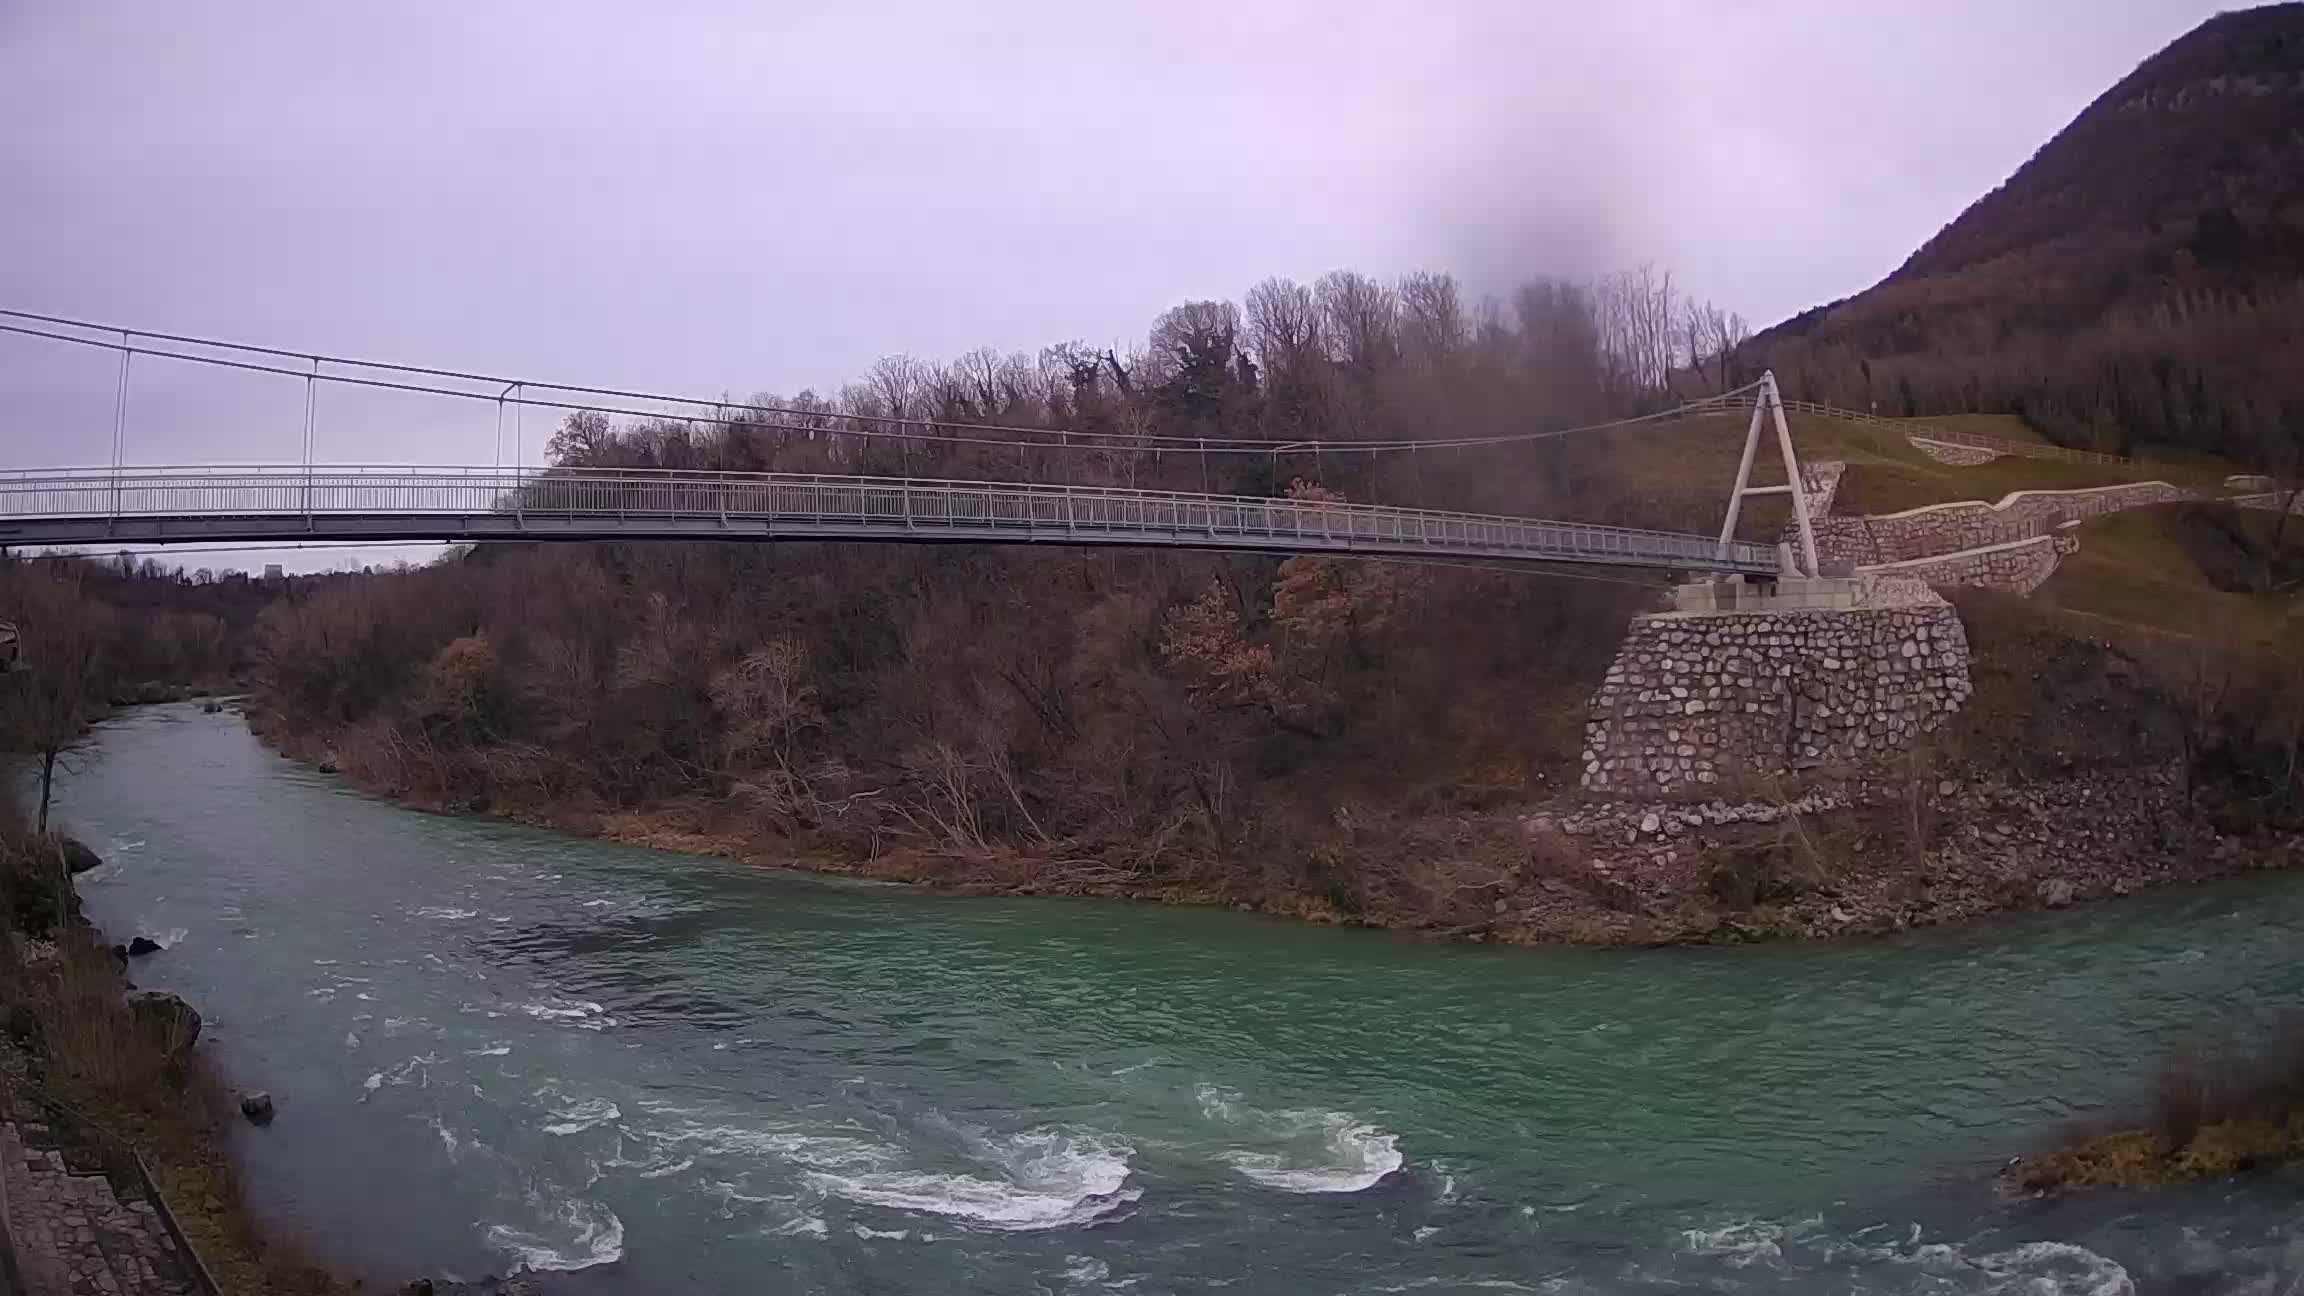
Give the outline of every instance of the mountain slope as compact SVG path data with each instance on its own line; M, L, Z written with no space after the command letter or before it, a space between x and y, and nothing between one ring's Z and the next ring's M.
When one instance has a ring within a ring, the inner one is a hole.
M2304 202L2304 4L2290 3L2218 15L2169 45L2096 100L2002 185L1979 200L1872 290L1799 316L1756 337L1753 352L1802 394L1901 413L2019 412L2058 440L2124 451L2150 446L2206 449L2277 467L2294 467L2304 406Z

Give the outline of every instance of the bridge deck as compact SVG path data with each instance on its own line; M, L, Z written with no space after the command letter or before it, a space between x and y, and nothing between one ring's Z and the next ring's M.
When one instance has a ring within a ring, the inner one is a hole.
M1357 504L1057 485L803 475L620 470L362 467L143 467L25 471L0 475L0 545L312 540L410 541L684 539L1033 543L1068 545L1151 545L1306 553L1343 552L1771 574L1779 565L1772 546L1737 542L1722 557L1714 537L1546 520Z

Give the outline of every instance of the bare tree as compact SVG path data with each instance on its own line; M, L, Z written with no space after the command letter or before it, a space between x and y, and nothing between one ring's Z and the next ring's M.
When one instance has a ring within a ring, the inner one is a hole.
M1749 339L1749 323L1739 314L1727 311L1712 302L1688 298L1682 303L1681 326L1681 347L1689 367L1699 380L1717 391L1724 391L1733 386L1738 353Z
M1401 344L1409 361L1425 372L1439 371L1465 349L1471 337L1471 325L1457 281L1445 273L1418 272L1403 276L1398 289Z
M1313 435L1319 422L1320 367L1326 362L1321 350L1321 312L1312 289L1285 278L1269 278L1257 284L1247 293L1245 319L1248 346L1263 370L1267 395L1265 406L1266 426L1271 435L1291 439Z
M1314 288L1322 314L1322 334L1336 363L1364 381L1389 368L1398 353L1399 300L1393 290L1375 280L1353 271L1336 271L1322 276Z
M1283 375L1305 376L1320 343L1320 310L1312 290L1292 280L1275 277L1258 282L1247 294L1245 316L1249 346L1268 377L1277 383Z
M1671 376L1680 355L1679 294L1671 272L1647 264L1600 278L1593 288L1603 356L1611 385L1621 396L1638 401L1669 393Z
M766 754L783 773L793 774L800 735L823 724L815 686L810 682L806 649L792 640L773 640L712 677L708 691L726 726L722 743L726 761L732 767L757 754Z
M77 563L19 565L12 582L17 606L15 618L21 638L23 666L0 679L0 730L11 745L36 757L39 773L37 832L47 833L55 774L61 762L85 739L88 710L102 699L105 689L105 610L82 594L82 571Z
M610 419L606 414L595 411L579 411L568 414L547 442L546 455L555 464L581 466L597 464L614 440Z

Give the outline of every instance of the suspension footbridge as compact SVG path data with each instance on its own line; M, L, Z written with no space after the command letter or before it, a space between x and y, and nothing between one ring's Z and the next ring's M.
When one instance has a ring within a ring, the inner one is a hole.
M120 354L112 464L0 471L0 546L168 545L177 543L591 541L648 539L1149 546L1313 554L1330 553L1773 576L1789 564L1779 547L1734 539L1734 515L1719 536L1312 498L1279 498L1031 481L969 481L939 477L596 467L343 465L312 462L314 391L328 383L494 402L499 412L514 406L663 419L667 401L688 421L895 443L1002 447L1031 452L1164 455L1368 454L1547 439L1564 433L1443 441L1273 444L953 423L742 406L323 356L136 331L0 310L0 331ZM306 384L304 462L284 465L124 464L130 365L138 356L285 376ZM1747 486L1764 415L1782 410L1772 377L1739 394L1753 413L1744 467L1730 499L1785 489ZM1788 439L1781 438L1789 480L1798 480Z

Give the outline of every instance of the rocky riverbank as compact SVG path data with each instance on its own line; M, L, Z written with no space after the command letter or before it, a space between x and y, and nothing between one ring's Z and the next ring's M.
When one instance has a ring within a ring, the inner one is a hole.
M194 1275L205 1267L223 1290L255 1296L337 1296L351 1290L257 1227L237 1179L227 1140L234 1100L195 1047L202 1027L199 1012L171 993L136 990L126 952L82 919L71 876L102 864L82 846L64 849L11 829L0 832L0 891L6 892L4 948L0 972L0 1116L23 1140L11 1146L11 1204L19 1266L29 1282L59 1280L75 1291L198 1291Z
M2065 906L2304 862L2304 834L2263 831L2244 836L2220 833L2192 805L2172 770L2112 769L2025 780L1982 770L1935 771L1899 780L1822 783L1799 795L1698 801L1613 800L1573 792L1520 804L1444 813L1385 815L1337 808L1317 849L1356 861L1336 876L1383 876L1394 884L1383 897L1278 885L1252 866L1202 870L1183 877L1153 877L1057 853L1004 849L970 853L893 846L868 856L823 850L765 826L737 798L687 799L634 807L421 804L364 781L366 789L431 812L476 813L625 844L916 885L961 894L1089 896L1234 908L1319 922L1384 928L1476 942L1658 945L1855 936L1972 920L1993 914ZM258 732L291 755L334 773L324 745L264 726Z
M1531 840L1563 842L1595 882L1615 889L1627 910L1684 940L1831 936L1960 922L2000 912L2063 906L2304 862L2304 834L2221 835L2191 807L2172 773L2126 770L2020 783L1990 774L1844 786L1781 802L1589 803L1521 817Z

